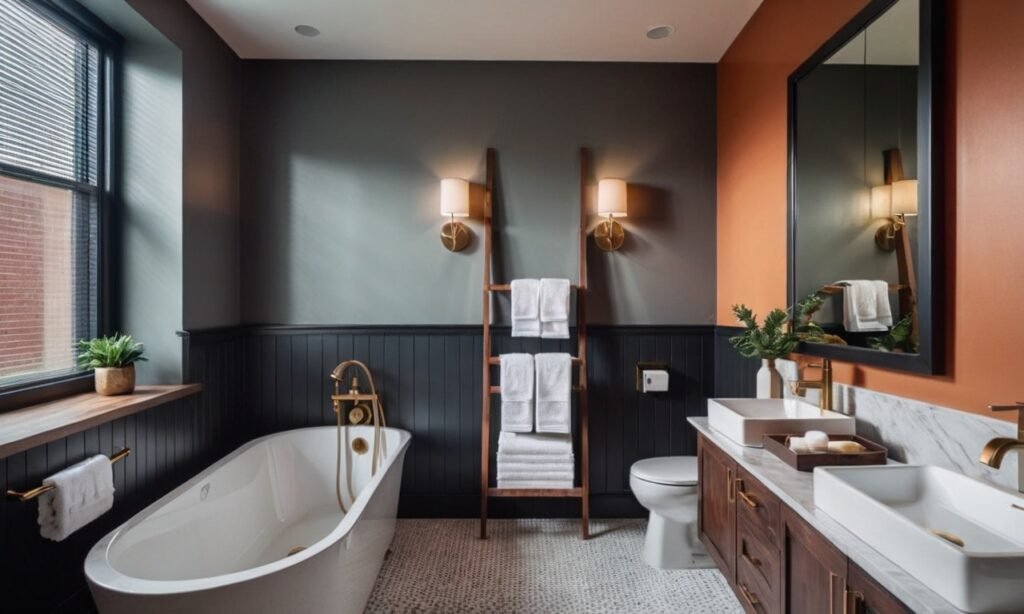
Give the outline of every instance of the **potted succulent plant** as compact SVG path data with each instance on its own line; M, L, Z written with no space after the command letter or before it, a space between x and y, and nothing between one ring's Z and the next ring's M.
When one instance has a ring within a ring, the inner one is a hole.
M133 393L135 386L135 362L145 361L143 344L136 342L130 335L116 334L112 336L79 341L78 363L80 367L95 370L95 387L98 394L108 396Z
M729 342L742 356L750 358L757 357L762 360L762 366L757 375L757 398L782 398L782 377L775 368L775 360L789 355L796 347L799 341L799 336L788 328L788 313L781 309L774 309L765 317L763 326L759 326L755 314L743 304L733 306L733 312L740 323L744 325L745 330L739 335L730 338Z

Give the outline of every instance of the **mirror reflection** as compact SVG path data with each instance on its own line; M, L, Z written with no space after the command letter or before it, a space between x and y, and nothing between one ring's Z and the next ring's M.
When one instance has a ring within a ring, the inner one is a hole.
M864 347L887 352L916 353L920 350L917 304L918 217L925 203L919 203L917 117L919 57L919 8L917 0L899 0L876 20L796 83L794 175L794 253L793 270L798 326L806 341Z

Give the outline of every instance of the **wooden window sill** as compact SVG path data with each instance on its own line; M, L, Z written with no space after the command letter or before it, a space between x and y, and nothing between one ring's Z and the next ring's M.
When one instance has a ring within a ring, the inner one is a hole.
M0 414L0 459L86 430L96 426L176 400L199 393L202 388L199 384L161 385L138 386L133 394L118 396L102 396L93 392L81 394L39 404Z

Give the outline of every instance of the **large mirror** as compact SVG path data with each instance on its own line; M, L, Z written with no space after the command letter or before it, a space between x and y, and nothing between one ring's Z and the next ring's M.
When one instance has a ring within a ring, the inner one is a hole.
M790 144L789 295L796 327L803 340L800 352L902 370L938 374L943 365L940 349L941 247L941 203L936 109L938 42L941 37L942 2L929 0L874 0L790 77Z

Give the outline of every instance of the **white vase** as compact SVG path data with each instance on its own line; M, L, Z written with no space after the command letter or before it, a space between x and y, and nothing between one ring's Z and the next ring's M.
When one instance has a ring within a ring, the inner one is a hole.
M775 368L775 361L771 359L762 359L762 365L757 374L756 380L757 386L757 398L762 399L773 399L782 398L782 393L783 381L781 375Z

